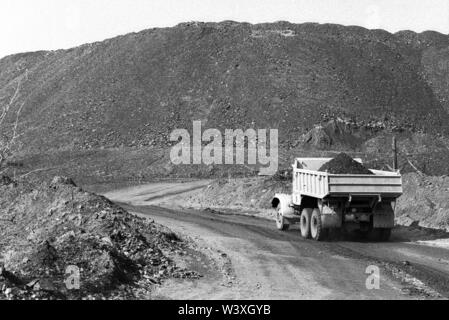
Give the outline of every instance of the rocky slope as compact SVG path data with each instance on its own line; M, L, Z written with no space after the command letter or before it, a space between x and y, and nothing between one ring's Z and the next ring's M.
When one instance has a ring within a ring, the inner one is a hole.
M193 119L201 119L206 127L227 128L279 128L281 142L290 143L323 121L340 117L351 119L364 126L381 121L386 130L402 130L428 133L432 135L446 134L449 129L449 92L446 85L449 78L449 37L435 32L416 33L404 32L393 34L384 31L334 25L276 23L254 25L232 22L217 23L185 23L172 28L152 29L66 50L17 54L0 59L0 91L1 103L10 98L19 78L23 77L23 87L16 107L25 102L20 125L22 150L37 152L130 146L166 145L169 133L175 128L189 128Z

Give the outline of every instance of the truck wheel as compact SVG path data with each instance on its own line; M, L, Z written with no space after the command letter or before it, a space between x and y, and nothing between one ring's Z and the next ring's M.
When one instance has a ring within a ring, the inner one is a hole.
M310 238L310 222L312 214L313 209L309 208L304 208L302 211L300 219L300 226L301 236L306 239Z
M310 223L310 230L312 239L316 240L317 241L322 241L326 236L326 232L327 230L322 227L322 223L320 210L317 208L315 208L312 213Z
M281 212L281 206L280 203L276 209L276 226L278 230L282 230L283 231L288 230L289 226L289 225L286 221Z

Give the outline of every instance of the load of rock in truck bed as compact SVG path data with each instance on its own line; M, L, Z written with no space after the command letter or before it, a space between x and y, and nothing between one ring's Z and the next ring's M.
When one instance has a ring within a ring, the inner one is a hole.
M344 153L341 153L330 161L324 164L319 170L320 171L327 172L333 174L353 174L370 175L374 174L368 169L348 155Z

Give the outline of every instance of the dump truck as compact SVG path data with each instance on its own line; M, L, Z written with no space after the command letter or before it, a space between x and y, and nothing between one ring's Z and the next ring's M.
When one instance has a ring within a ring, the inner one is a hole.
M332 158L297 158L293 165L292 194L276 194L272 200L272 206L275 210L276 220L276 225L279 230L287 230L290 225L298 223L302 238L311 238L317 241L327 239L330 234L337 234L342 231L351 232L355 231L378 241L388 241L394 224L394 212L397 198L402 195L402 178L399 172L375 170L371 169L372 175L356 174L332 174L327 172L317 171ZM362 159L353 159L361 164Z

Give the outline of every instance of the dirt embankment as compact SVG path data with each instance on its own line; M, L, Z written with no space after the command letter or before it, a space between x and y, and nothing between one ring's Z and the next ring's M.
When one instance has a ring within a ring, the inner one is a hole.
M165 199L165 204L175 204L180 206L216 210L236 210L250 214L268 218L274 217L271 207L271 199L275 193L291 193L291 180L287 179L254 177L242 179L223 179L214 182L204 189L187 193L181 196ZM445 176L439 177L424 176L414 173L403 174L404 193L397 202L396 215L397 224L407 226L416 226L434 229L440 229L449 231L449 204L447 200L449 196L449 177Z
M83 191L69 179L58 177L50 183L39 183L28 181L14 182L5 178L0 185L0 299L90 299L151 298L152 287L168 278L200 277L196 273L177 266L172 258L178 258L186 254L187 244L166 228L131 214L103 197Z
M397 220L399 224L409 226L418 226L426 228L449 230L449 176L433 177L420 175L416 173L410 173L403 176L404 193L397 203Z
M185 193L180 195L164 198L159 204L165 206L177 206L211 210L230 211L237 211L252 215L268 218L272 217L271 199L275 193L287 193L291 192L291 180L278 177L269 178L251 177L252 178L230 179L221 179L213 182L203 189Z

